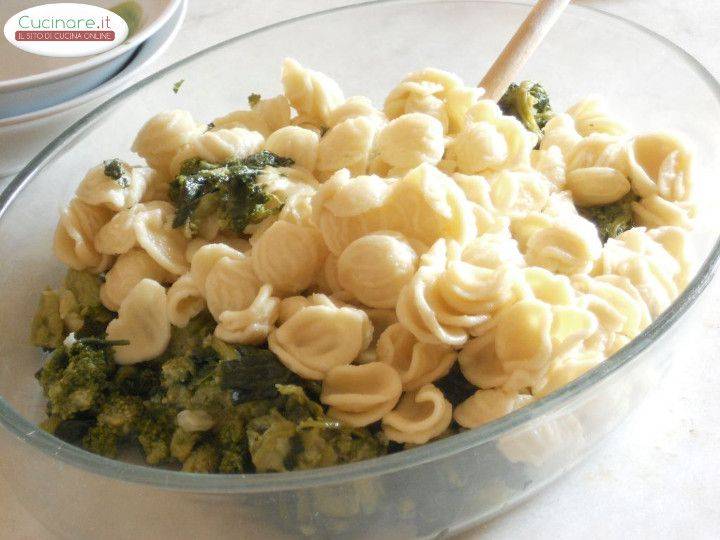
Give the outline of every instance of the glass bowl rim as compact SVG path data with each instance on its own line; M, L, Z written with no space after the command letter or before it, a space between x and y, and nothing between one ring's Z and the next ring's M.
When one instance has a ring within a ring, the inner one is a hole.
M48 456L100 476L166 489L207 493L245 493L278 491L334 484L390 473L447 457L487 442L543 415L552 414L634 360L641 353L666 333L694 304L713 278L720 261L720 235L707 257L698 268L693 279L673 303L639 335L620 351L574 381L547 396L481 427L394 454L354 463L312 470L277 473L235 474L197 474L133 464L99 456L63 441L44 431L21 415L0 395L0 424L17 438L35 447ZM298 22L335 13L364 9L375 5L447 3L447 0L371 0L364 2L306 14L261 27L218 43L188 56L141 80L109 99L69 127L49 144L19 172L0 194L0 219L17 195L41 167L45 165L67 144L71 143L107 111L144 87L168 73L215 50L264 32ZM584 12L618 22L653 39L682 58L705 83L720 104L720 82L693 56L667 38L629 19L590 6L572 5L568 8L575 12ZM523 0L449 0L454 3L501 4L528 7L533 3Z

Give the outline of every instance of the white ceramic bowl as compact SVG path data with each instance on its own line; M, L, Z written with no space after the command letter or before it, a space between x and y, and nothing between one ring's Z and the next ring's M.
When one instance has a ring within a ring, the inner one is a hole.
M39 56L19 50L5 40L0 41L0 119L10 118L53 106L81 95L95 88L120 72L130 62L140 46L162 28L177 10L183 0L142 0L143 13L138 30L122 44L104 53L89 57L73 58L56 58ZM3 0L0 4L0 21L4 21L22 9L47 2L47 0ZM107 8L117 4L117 0L94 0L93 4Z
M69 126L110 95L119 91L131 83L138 72L163 53L175 37L185 16L188 0L179 0L179 5L168 21L138 48L137 52L121 72L96 88L75 98L45 109L10 118L0 118L0 179L18 171L49 142Z

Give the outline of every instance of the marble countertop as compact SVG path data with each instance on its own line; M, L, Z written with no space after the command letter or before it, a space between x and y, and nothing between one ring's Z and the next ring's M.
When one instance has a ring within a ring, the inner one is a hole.
M528 535L534 539L615 538L716 538L720 529L720 403L716 397L720 373L720 281L716 280L709 291L705 311L699 319L701 326L685 348L687 357L678 359L662 382L626 423L587 460L541 493L501 516L463 535L464 540L488 537L502 539ZM676 42L700 60L716 77L720 79L720 1L709 0L578 0L578 4L591 6L637 21ZM353 3L341 0L244 0L242 19L224 17L224 13L240 4L235 0L190 0L187 18L179 36L153 68L162 67L226 38L297 15ZM25 540L53 540L52 536L16 503L9 487L0 478L0 539Z

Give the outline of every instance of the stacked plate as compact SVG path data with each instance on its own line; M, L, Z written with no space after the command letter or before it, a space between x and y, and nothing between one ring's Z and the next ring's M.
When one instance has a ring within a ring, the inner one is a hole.
M106 52L89 57L59 58L40 56L21 51L0 36L0 121L0 179L18 171L51 140L94 107L135 80L140 71L163 52L175 37L184 18L188 0L136 0L129 6L135 9L134 15L139 16L132 34L120 45ZM46 4L49 0L32 1L22 0L2 0L0 4L0 23L4 24L12 15L32 5ZM119 0L89 0L92 4L109 9L118 4Z

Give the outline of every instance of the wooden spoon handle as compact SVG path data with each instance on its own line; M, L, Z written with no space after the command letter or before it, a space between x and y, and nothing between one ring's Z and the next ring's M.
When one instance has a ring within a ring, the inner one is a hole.
M496 101L503 95L509 84L513 82L524 65L542 41L571 0L538 0L536 4L491 67L478 86L486 90L485 98Z

